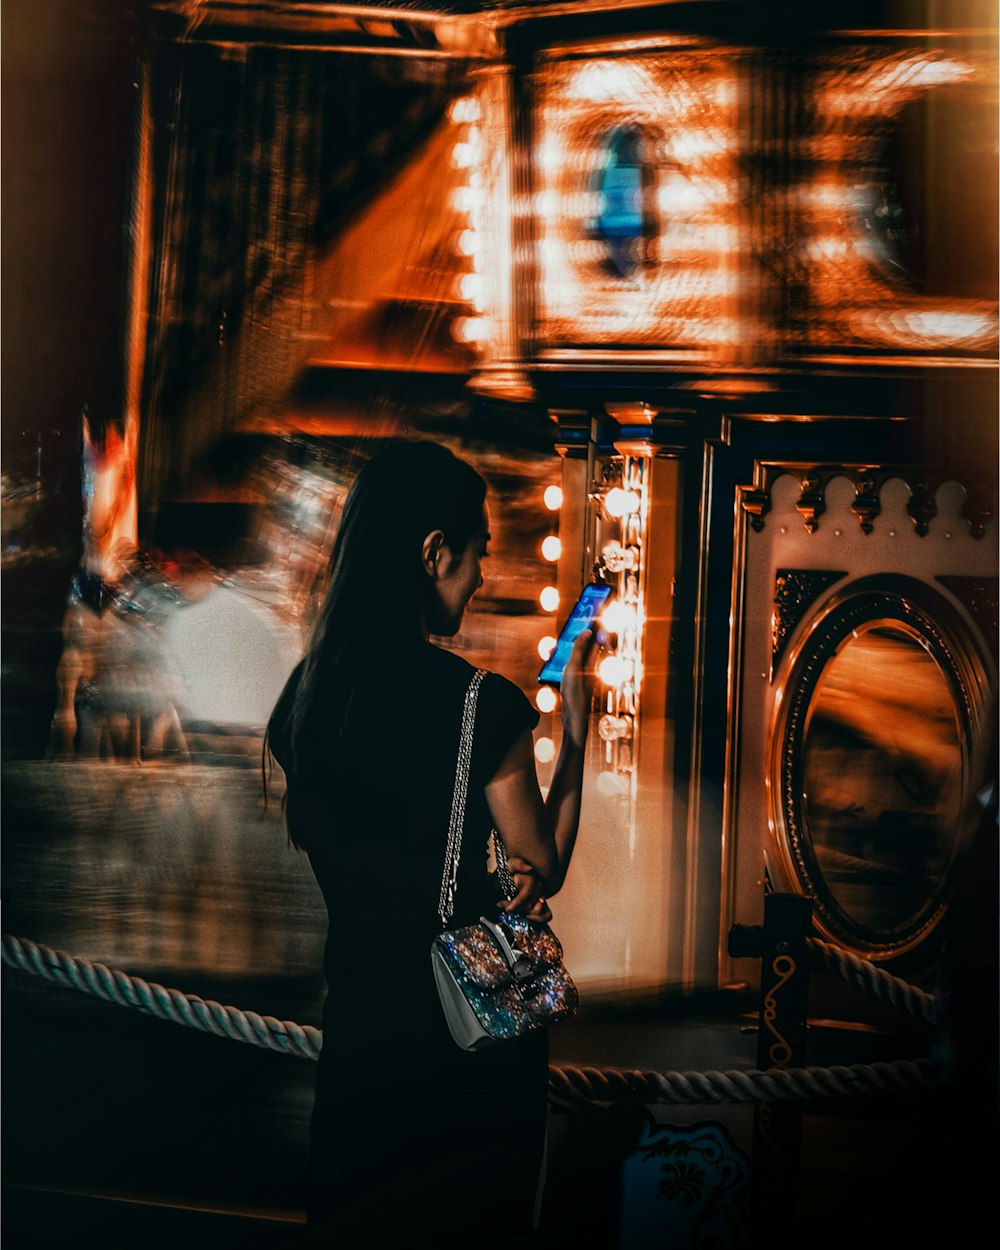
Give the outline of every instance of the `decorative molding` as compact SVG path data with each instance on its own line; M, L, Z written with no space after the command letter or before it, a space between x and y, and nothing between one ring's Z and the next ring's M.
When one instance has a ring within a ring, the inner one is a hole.
M875 478L869 475L860 479L856 484L856 496L851 508L852 514L856 516L863 532L868 535L872 532L875 519L881 511L881 506L879 498L879 484Z
M773 682L774 671L790 637L808 609L825 589L848 575L846 571L802 569L777 569L775 575L772 620L772 654L770 678Z
M805 526L808 532L813 533L818 528L819 518L826 509L824 494L825 484L821 475L813 471L807 471L801 480L802 488L802 493L795 506L797 510L803 518Z
M935 499L935 492L927 480L921 480L911 486L911 496L905 508L913 521L917 535L923 537L928 533L930 524L937 513L937 507Z
M987 523L996 513L996 506L993 494L993 488L984 488L978 485L967 487L966 496L962 511L964 516L969 522L971 536L978 539L983 536Z
M906 508L918 537L926 536L937 513L936 494L942 483L956 479L946 471L930 476L922 467L894 464L876 466L855 464L756 462L752 483L737 487L739 502L754 532L761 532L772 506L771 497L774 484L781 476L790 475L800 483L801 492L795 506L808 532L813 533L820 527L820 519L826 511L826 494L830 481L840 477L846 478L854 485L855 497L850 509L865 534L871 534L882 511L880 499L882 489L890 479L901 479L911 491ZM990 487L977 482L962 481L966 496L962 514L968 523L970 536L978 540L983 536L988 522L997 509Z

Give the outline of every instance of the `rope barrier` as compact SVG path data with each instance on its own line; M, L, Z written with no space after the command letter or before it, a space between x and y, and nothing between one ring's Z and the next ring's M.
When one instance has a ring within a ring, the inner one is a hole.
M223 1037L310 1059L317 1059L322 1045L322 1030L226 1006L134 977L91 961L4 934L1 953L3 963L62 985L89 993L116 1005L134 1007L145 1014Z
M930 1090L931 1064L926 1059L843 1066L716 1072L651 1072L550 1065L549 1087L552 1097L573 1103L637 1099L647 1104L752 1104L764 1101L856 1097L878 1094L903 1094ZM150 1016L283 1053L316 1060L322 1047L322 1030L244 1011L140 979L77 956L4 934L0 956L8 966L93 995L115 1005L130 1006Z
M763 1102L911 1093L931 1090L931 1064L927 1059L838 1066L715 1072L654 1072L553 1066L550 1070L549 1089L557 1095L609 1102L627 1098L650 1104L753 1104Z
M871 993L874 997L929 1023L938 1023L938 1016L934 996L895 977L878 967L833 944L810 938L806 940L807 950L811 953L813 970L837 976L860 989Z

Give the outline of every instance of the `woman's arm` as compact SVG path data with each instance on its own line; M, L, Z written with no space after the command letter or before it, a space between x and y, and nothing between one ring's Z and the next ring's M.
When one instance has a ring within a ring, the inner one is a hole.
M547 799L543 802L537 779L531 731L525 730L516 740L485 789L490 812L509 855L530 863L539 878L543 893L553 895L562 887L573 852L579 824L585 744L590 724L593 682L589 659L593 644L593 632L587 631L576 641L562 681L562 740Z

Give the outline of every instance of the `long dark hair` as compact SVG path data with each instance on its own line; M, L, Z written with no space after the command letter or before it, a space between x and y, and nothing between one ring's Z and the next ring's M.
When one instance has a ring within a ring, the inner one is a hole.
M393 441L375 453L359 472L346 498L331 556L328 588L304 658L271 716L266 739L288 776L308 777L315 769L330 769L330 752L343 742L363 689L370 689L373 669L365 660L374 656L383 681L391 681L391 673L423 639L431 586L422 563L422 543L429 533L439 528L449 549L460 554L481 524L487 484L475 469L444 446L430 441Z

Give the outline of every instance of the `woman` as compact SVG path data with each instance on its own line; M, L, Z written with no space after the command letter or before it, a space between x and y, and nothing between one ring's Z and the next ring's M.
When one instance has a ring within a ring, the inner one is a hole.
M347 496L332 556L330 585L307 653L292 675L270 719L267 743L287 778L286 817L290 839L307 852L330 915L324 968L328 989L310 1139L309 1246L391 1244L387 1238L423 1232L483 1248L530 1237L546 1123L548 1056L545 1031L469 1054L450 1038L433 981L429 943L442 926L437 912L464 697L474 670L463 658L428 641L457 634L467 604L480 586L490 536L485 482L470 466L433 442L396 442L380 450L362 469ZM576 837L592 690L586 633L575 647L562 689L563 741L545 802L535 774L532 734L538 716L518 687L490 673L480 691L453 927L468 924L502 906L542 920L551 916L546 901L563 883ZM503 837L518 893L502 901L487 867L486 840L494 825Z

